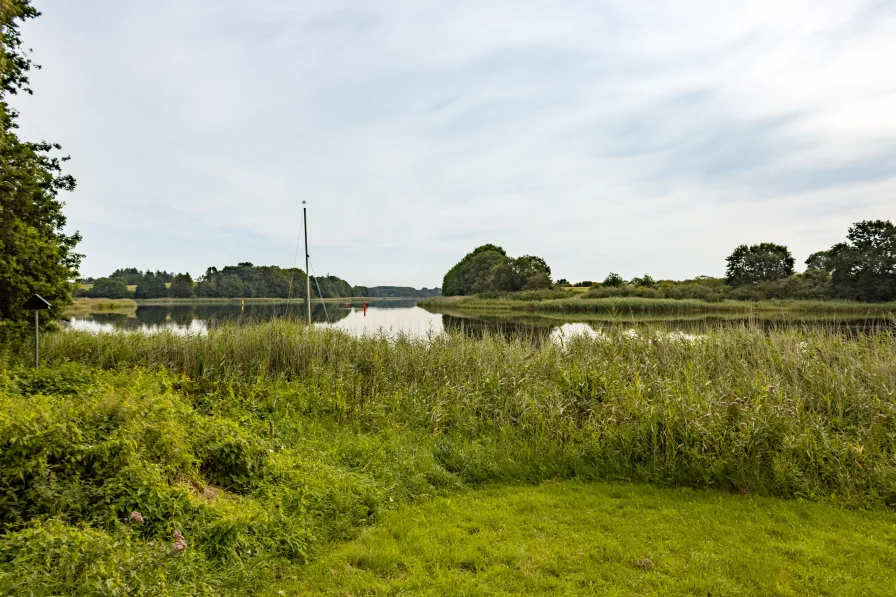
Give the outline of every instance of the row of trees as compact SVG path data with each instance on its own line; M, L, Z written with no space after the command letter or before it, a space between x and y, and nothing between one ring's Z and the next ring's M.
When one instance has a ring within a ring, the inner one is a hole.
M112 299L127 298L138 298L142 299L171 297L172 298L189 298L194 296L194 283L189 273L179 274L174 275L169 278L170 282L166 282L166 278L148 271L146 274L142 274L133 293L129 290L129 281L126 277L114 275L93 280L89 289L75 291L75 296L85 296L95 298L108 298Z
M867 302L889 301L896 299L896 227L890 221L876 220L867 220L856 223L848 229L846 242L839 243L827 250L814 253L806 260L807 271L804 275L819 281L829 280L831 295L838 298ZM726 277L728 284L735 288L772 282L794 277L794 259L787 247L771 243L738 247L727 259Z
M418 289L412 287L394 286L380 286L372 287L354 286L355 296L375 298L424 298L441 295L441 288L429 288L425 287Z
M692 298L714 301L729 299L743 300L798 299L821 300L841 299L865 302L896 301L896 227L891 221L867 220L853 224L848 230L845 241L835 245L828 250L814 253L807 259L805 273L795 273L795 260L787 246L771 243L739 246L726 258L726 278L701 277L685 281L655 280L647 274L627 281L616 273L611 273L601 282L582 281L571 285L567 279L558 279L557 286L589 287L588 297L637 296L647 298ZM550 270L542 258L528 256L512 259L497 245L482 245L467 255L446 274L442 291L447 295L463 295L551 288Z
M245 262L222 268L211 267L194 283L189 273L177 274L160 271L142 271L134 267L118 269L107 277L83 280L93 285L90 289L77 291L78 295L101 298L128 298L147 299L168 297L177 298L304 298L306 293L306 273L300 268L282 268L275 266L256 266L251 263ZM353 286L339 277L329 274L325 276L311 276L312 298L385 297L425 297L440 294L439 289L418 289L392 286L373 287ZM132 293L129 286L136 286Z
M154 276L160 279L167 284L171 283L177 274L164 271L160 271L152 272L150 269L144 272L134 267L115 270L108 278L119 278L123 279L126 285L139 285L145 281L147 277ZM88 277L81 282L93 285L98 279Z
M648 275L627 282L613 272L601 283L591 285L591 297L632 296L667 298L697 298L707 300L738 299L742 300L801 299L823 300L842 299L866 302L896 301L896 227L890 221L870 220L858 222L849 228L846 241L835 245L828 250L814 253L805 261L806 269L803 273L795 273L795 260L786 246L772 243L739 246L726 259L726 278L714 278L703 276L690 280L656 282Z
M478 294L492 292L511 292L523 290L535 290L551 288L551 269L541 257L528 255L516 258L508 257L503 248L487 243L475 249L454 266L444 277L441 293L448 296Z

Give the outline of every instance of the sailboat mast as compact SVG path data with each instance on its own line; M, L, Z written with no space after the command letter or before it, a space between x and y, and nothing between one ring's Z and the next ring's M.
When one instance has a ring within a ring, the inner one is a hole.
M310 255L308 249L307 211L307 207L303 207L303 217L304 225L305 243L306 287L306 299L307 319L309 326L312 322L311 311L311 296L310 273L309 265Z

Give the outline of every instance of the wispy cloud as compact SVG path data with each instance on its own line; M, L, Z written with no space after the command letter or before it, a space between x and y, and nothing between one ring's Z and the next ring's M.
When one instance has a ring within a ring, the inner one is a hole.
M481 242L501 243L509 252L543 254L560 277L596 279L613 270L629 276L679 277L722 272L725 256L735 244L768 240L789 244L799 258L840 240L851 221L871 217L896 218L896 120L891 116L896 97L896 1L839 0L627 2L382 0L123 2L43 0L43 16L24 30L43 69L33 77L36 96L20 101L25 134L63 142L81 186L68 200L69 221L84 233L85 273L96 275L126 264L201 272L205 265L245 261L291 265L303 199L310 202L315 265L358 283L405 283L432 286L462 254Z

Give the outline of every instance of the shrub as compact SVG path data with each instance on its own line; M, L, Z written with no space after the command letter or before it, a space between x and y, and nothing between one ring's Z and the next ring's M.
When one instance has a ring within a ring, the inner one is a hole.
M201 471L212 482L225 488L245 491L262 481L267 471L267 451L264 445L256 438L243 431L236 422L225 419L213 419L206 426L205 430L198 438L197 452L199 457Z

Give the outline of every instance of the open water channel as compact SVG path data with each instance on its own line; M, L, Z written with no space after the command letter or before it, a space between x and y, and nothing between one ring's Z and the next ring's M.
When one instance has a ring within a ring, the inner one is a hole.
M832 331L851 333L894 327L892 320L862 316L795 317L791 315L766 314L762 316L672 315L626 317L571 315L567 318L522 314L512 316L485 316L473 317L447 313L434 313L417 306L417 299L370 301L365 310L363 302L337 303L319 303L313 306L312 318L316 325L339 329L356 336L380 334L424 337L441 334L446 330L477 336L488 334L529 337L537 341L582 335L598 335L607 327L621 325L633 330L645 325L661 326L677 333L698 334L706 329L733 326L785 327L795 325L828 329ZM253 304L196 304L185 305L142 305L133 310L118 312L101 312L71 316L70 329L98 332L129 331L151 333L169 329L176 333L204 333L215 326L227 323L249 324L279 318L301 319L305 317L302 305L275 303Z

